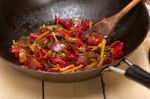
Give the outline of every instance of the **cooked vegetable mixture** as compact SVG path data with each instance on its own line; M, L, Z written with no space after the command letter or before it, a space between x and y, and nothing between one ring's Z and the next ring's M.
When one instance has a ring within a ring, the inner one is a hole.
M21 65L22 65L27 68L43 71L50 72L62 72L66 73L71 72L75 72L88 70L99 67L100 66L111 63L117 60L121 57L123 56L123 42L119 41L116 41L109 45L106 44L106 39L99 34L97 33L90 33L88 30L95 24L93 21L85 20L80 19L82 18L77 18L65 20L66 19L60 19L57 15L55 18L55 24L53 25L44 25L39 28L39 32L37 33L31 33L30 36L22 37L17 41L13 40L12 45L10 49L10 53L14 54L18 59Z

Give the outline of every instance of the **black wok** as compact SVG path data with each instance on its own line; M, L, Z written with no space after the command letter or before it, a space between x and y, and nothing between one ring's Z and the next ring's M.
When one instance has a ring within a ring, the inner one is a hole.
M125 47L124 52L125 52L125 56L117 62L92 70L83 72L71 73L67 74L55 73L50 73L21 68L19 64L15 58L8 53L11 43L13 39L19 39L19 37L27 35L31 32L37 31L38 27L44 23L48 24L53 23L54 17L56 15L66 19L71 18L78 17L82 17L85 19L100 20L104 16L108 17L116 13L120 10L131 1L129 0L0 0L0 56L6 60L14 64L12 66L22 71L27 74L44 80L48 80L58 82L72 82L84 80L92 78L98 76L101 72L104 69L110 65L115 66L121 62L125 62L130 67L124 72L120 72L128 77L133 79L143 84L148 87L150 87L150 74L142 70L137 66L132 64L124 58L137 48L142 42L147 35L148 27L148 14L144 5L142 2L138 5L120 21L115 30L111 33L109 38L109 42L116 40L120 40L125 43ZM110 67L110 69L115 70L114 67Z

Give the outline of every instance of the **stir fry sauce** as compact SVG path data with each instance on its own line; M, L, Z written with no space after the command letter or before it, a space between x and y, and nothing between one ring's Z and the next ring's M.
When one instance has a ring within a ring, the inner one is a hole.
M17 57L20 64L27 68L32 69L49 72L64 72L62 73L75 72L89 70L107 64L111 63L117 60L123 56L123 51L124 43L120 41L116 41L109 45L107 44L107 40L99 34L94 32L90 33L88 31L95 23L92 21L88 20L84 20L80 18L68 19L69 20L61 19L57 16L55 18L55 24L51 25L44 25L39 28L39 32L37 33L30 33L30 35L25 37L21 37L18 41L13 40L12 45L10 49L10 53L11 53L16 57Z

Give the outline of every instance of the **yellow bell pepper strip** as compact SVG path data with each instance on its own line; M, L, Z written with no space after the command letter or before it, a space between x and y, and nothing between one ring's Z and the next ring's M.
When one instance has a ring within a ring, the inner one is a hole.
M38 68L42 68L43 67L42 64L35 59L31 60L33 61L34 65L38 67Z
M12 39L13 47L16 47L16 42L17 41L13 40Z
M64 71L74 68L75 66L76 65L73 64L69 65L63 68L59 68L59 71L63 72Z
M89 29L91 29L93 24L93 22L91 20L89 24Z
M92 68L96 67L96 66L98 63L99 62L95 59L90 59L91 63L92 62L89 66L88 64L88 68Z
M45 54L44 58L48 58L47 57L49 54L51 56L53 52L54 51L50 50Z
M67 73L76 71L84 67L84 65L80 64L80 65L68 70L64 71L63 72L63 73Z
M36 51L35 47L36 45L35 41L33 44L28 47L30 48L32 52L35 52Z
M49 34L49 31L48 31L40 35L39 36L39 37L34 40L37 41L38 41L45 36Z
M56 36L55 32L52 32L52 34L56 42L58 42L58 40Z
M100 53L100 64L99 62L100 66L103 62L105 57L104 53L105 55L104 51L105 51L106 40L104 39L103 38L102 43Z

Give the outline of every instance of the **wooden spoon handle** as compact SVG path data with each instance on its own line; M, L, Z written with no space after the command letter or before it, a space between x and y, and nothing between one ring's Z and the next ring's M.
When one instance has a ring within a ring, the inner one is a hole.
M130 3L119 12L116 14L118 18L119 19L120 19L125 15L135 6L141 1L143 0L132 0Z

